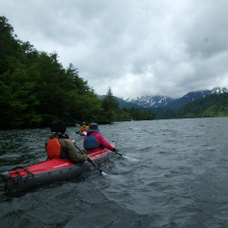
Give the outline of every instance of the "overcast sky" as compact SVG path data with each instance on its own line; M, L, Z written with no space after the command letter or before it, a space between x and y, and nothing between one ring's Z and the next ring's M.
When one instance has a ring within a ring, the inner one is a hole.
M59 57L59 61L66 69L71 62L79 71L79 76L88 81L89 85L100 95L106 94L110 86L114 96L124 98L147 95L167 95L174 98L180 97L191 91L210 89L214 87L228 87L228 0L222 0L0 0L0 10L1 16L5 16L14 29L15 33L21 41L28 41L39 51L50 53L56 52Z

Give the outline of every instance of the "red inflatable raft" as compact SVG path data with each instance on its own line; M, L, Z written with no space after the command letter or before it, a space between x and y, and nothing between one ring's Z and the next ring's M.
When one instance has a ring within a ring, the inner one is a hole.
M16 192L40 185L47 184L59 181L68 180L74 178L79 174L93 167L91 163L87 162L75 164L70 162L69 160L63 159L56 158L42 162L26 167L17 167L10 171L5 172L0 174L5 182L5 192ZM95 163L102 161L110 154L110 150L105 149L98 152L92 153L90 155L93 159ZM111 143L112 146L115 146L114 143Z

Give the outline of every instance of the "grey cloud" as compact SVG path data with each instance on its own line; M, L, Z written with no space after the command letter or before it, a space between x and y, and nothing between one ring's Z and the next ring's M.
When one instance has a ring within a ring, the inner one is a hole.
M169 95L173 97L178 97L192 90L205 89L215 86L228 86L227 76L228 40L228 20L226 11L228 4L226 0L210 0L206 1L186 0L181 1L177 0L172 1L168 0L130 0L82 0L70 0L66 1L60 0L13 0L1 2L1 8L3 13L9 20L19 38L32 44L39 50L50 52L57 52L62 63L66 67L71 63L78 68L80 76L84 78L95 90L99 94L105 94L110 85L114 95L121 97L134 97L149 94Z

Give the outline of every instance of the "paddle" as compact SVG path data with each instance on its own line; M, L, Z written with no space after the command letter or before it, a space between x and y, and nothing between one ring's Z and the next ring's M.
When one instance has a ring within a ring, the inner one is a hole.
M137 159L124 155L120 153L119 153L117 149L116 149L111 152L114 152L120 156L125 158L130 161L139 161L139 159ZM113 142L114 142L114 141L113 140ZM116 143L117 145L117 142Z
M97 166L93 161L91 162L93 165L100 173L101 174L107 178L113 180L122 181L122 177L121 179L120 177L115 175L107 174L97 167ZM75 143L75 146L82 154L86 154L78 147Z
M124 156L124 155L116 151L118 150L116 149L112 151L114 152L122 157Z
M74 134L80 134L81 136L86 135L87 135L87 132L85 131L83 132L79 131L78 131Z
M120 156L130 161L139 161L139 159L136 159L122 154L117 152L118 151L112 151L114 152Z
M92 165L101 173L99 174L105 175L109 175L107 174L100 169L99 168L94 162L95 161L89 161L91 164L92 162ZM75 144L75 146L82 154L86 154L84 153L82 153L84 152Z

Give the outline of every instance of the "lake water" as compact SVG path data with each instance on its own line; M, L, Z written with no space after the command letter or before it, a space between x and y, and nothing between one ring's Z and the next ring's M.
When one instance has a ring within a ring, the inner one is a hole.
M102 134L109 142L116 141L120 153L138 160L134 161L115 155L108 161L103 163L101 167L105 173L110 174L109 178L103 176L94 168L70 181L50 185L24 192L14 196L4 193L4 183L0 179L0 227L35 227L61 227L68 228L75 227L84 228L88 227L95 228L160 227L164 228L175 227L212 227L228 227L228 118L206 118L202 119L183 119L125 122L99 126ZM44 148L44 141L49 133L49 129L33 129L31 130L22 130L0 131L0 172L4 172L16 166L29 165L46 160L46 154ZM72 139L76 139L78 146L82 148L83 137L75 134L78 128L73 127L66 129Z

